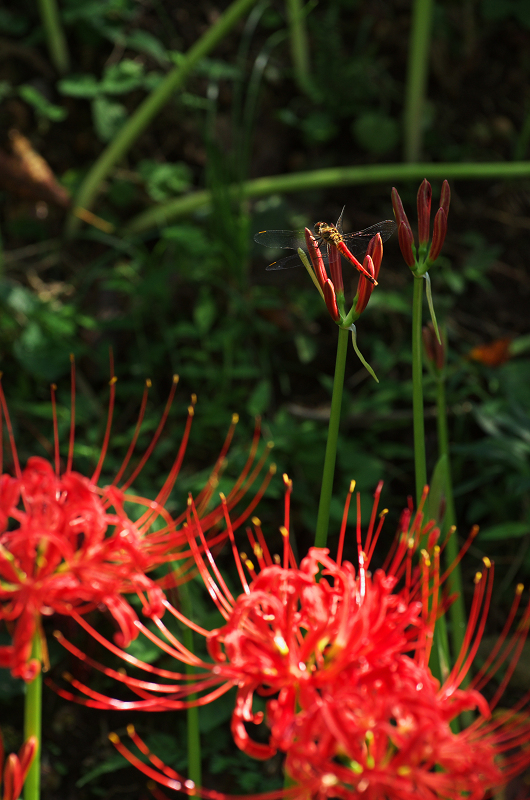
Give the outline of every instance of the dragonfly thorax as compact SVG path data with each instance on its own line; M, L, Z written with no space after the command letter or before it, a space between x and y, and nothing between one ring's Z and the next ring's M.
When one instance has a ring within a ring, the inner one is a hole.
M336 245L341 242L343 238L336 226L323 222L319 222L314 225L315 234L320 238L325 241Z

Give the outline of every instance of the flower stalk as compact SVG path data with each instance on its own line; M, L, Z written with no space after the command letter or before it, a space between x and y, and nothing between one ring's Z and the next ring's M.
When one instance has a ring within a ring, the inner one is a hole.
M24 785L24 800L40 800L41 745L42 735L42 671L38 670L34 678L26 686L24 709L24 739L27 741L34 737L35 749L32 763L28 770ZM37 631L33 638L31 657L40 663L42 659L41 633Z

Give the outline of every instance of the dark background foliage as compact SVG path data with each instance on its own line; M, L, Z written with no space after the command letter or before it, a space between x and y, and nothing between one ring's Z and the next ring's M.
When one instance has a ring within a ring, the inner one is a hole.
M306 6L311 82L302 92L293 73L284 4L259 3L194 71L101 184L93 211L108 225L82 225L74 238L64 236L69 193L75 192L106 145L111 142L137 106L219 15L220 4L142 0L65 0L59 5L72 64L61 77L50 59L36 3L6 0L0 10L0 148L2 264L0 276L0 349L3 378L22 464L29 455L53 453L49 383L58 383L60 431L67 431L70 353L76 356L78 413L76 467L82 471L96 464L106 418L110 347L119 377L115 439L104 469L110 476L127 446L146 377L153 381L146 430L154 429L174 372L180 375L179 392L159 449L139 480L138 490L152 495L179 441L191 392L199 399L182 477L171 501L173 509L200 486L220 447L233 411L241 417L227 475L238 474L257 414L263 417L264 438L275 442L274 460L294 480L293 529L301 552L310 543L315 519L335 352L336 330L303 270L266 273L267 255L251 242L253 232L267 228L296 228L320 219L334 221L345 204L345 230L360 229L391 216L390 187L395 183L413 221L417 182L384 183L277 194L250 201L227 192L228 185L263 176L359 164L400 162L403 145L402 119L411 16L410 3L397 0L334 0ZM469 583L481 554L495 555L499 578L493 626L500 623L516 577L530 573L529 463L530 419L529 299L530 189L527 179L453 181L448 238L432 276L436 310L448 336L448 407L458 521L462 535L475 522L483 527L463 575ZM528 158L530 18L525 0L442 1L435 4L422 155L425 162L506 162ZM359 346L381 379L377 386L351 352L348 360L332 527L336 536L348 482L354 477L364 497L364 516L377 481L384 478L389 534L412 488L410 340L411 277L393 238L386 245L380 283L358 327ZM119 762L105 736L112 728L122 731L134 715L103 714L64 703L48 691L45 700L43 799L142 797L143 778ZM230 791L257 790L281 782L279 762L260 766L234 751L228 731L229 701L202 712L206 784ZM135 723L163 759L186 771L184 717L169 715L134 716ZM47 193L13 177L5 163L13 154L15 129L50 166L59 183ZM165 219L141 233L127 233L127 224L143 210L202 188L211 191L211 203L196 212ZM0 679L3 727L7 748L20 742L21 687L4 672ZM268 492L259 514L273 538L281 521L279 477ZM433 383L426 383L427 444L430 470L437 457ZM199 614L209 613L197 586L191 586ZM112 693L116 687L88 673L83 678ZM64 657L51 648L56 674L66 667ZM355 292L356 274L346 273L347 291Z

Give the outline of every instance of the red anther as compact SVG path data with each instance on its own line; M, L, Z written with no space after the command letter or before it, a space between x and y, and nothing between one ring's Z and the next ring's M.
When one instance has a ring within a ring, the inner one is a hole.
M328 249L329 266L331 278L336 293L344 293L341 256L339 250L334 246L328 246L327 251Z
M428 360L439 370L443 369L445 362L445 350L443 341L441 345L437 338L432 322L430 322L422 328L422 336L425 349Z
M375 285L369 281L361 274L358 284L357 298L355 306L355 310L356 314L360 314L365 310ZM371 256L367 254L364 259L363 266L371 275L375 277L375 273L374 264Z
M304 232L307 246L312 265L321 288L324 290L324 285L328 278L325 268L320 249L316 240L312 232L306 227Z
M430 215L431 209L432 189L430 184L425 178L418 191L417 200L418 222L418 239L420 245L426 244L429 240L430 236Z
M335 290L332 281L328 279L324 284L323 288L324 298L329 312L333 320L337 323L340 319L340 314L337 303Z
M443 208L447 217L450 203L450 189L448 181L444 180L442 184L440 199L440 207Z
M437 212L434 220L432 241L427 261L431 263L435 262L440 254L445 238L447 230L447 216L444 208L440 207Z
M414 242L413 235L410 226L404 222L400 222L398 225L398 235L399 245L405 262L410 268L414 268L416 264L416 260L413 252Z
M372 260L374 269L374 277L377 281L382 260L383 252L383 243L380 235L378 232L369 242L366 254L370 256Z

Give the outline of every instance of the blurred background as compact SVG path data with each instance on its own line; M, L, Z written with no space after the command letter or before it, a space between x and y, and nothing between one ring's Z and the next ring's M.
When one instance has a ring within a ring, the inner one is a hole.
M481 555L496 556L498 625L515 583L530 573L530 462L530 270L530 172L527 161L530 132L530 9L526 0L440 0L431 9L430 23L417 23L425 53L414 50L412 4L403 0L348 0L214 3L167 0L63 0L59 3L4 0L0 12L0 311L0 365L21 459L54 453L49 384L58 384L59 424L64 446L69 419L70 352L77 364L77 470L87 471L96 464L106 422L110 349L118 378L115 435L105 466L107 479L120 463L134 427L145 379L153 380L144 439L155 429L175 372L180 375L178 394L157 453L139 478L137 489L151 497L179 444L191 392L198 396L190 446L169 510L180 508L189 491L198 491L216 457L234 411L241 417L224 478L236 477L245 460L256 414L262 417L263 439L274 441L273 461L294 480L293 530L302 553L313 534L327 427L337 330L304 270L265 271L276 255L253 244L253 233L265 229L294 229L336 219L344 205L344 231L355 231L392 217L390 188L397 186L414 228L417 187L424 177L432 181L435 210L442 178L450 179L452 194L447 242L431 275L436 312L447 338L447 396L458 524L462 535L476 522L481 528L465 577L471 578ZM359 347L380 378L377 386L351 351L348 359L332 526L336 538L347 487L353 477L364 496L363 519L378 480L384 479L383 505L390 507L389 536L413 486L410 338L412 280L394 237L387 242L379 283L357 328ZM134 798L147 795L140 778L116 757L105 736L133 719L67 705L48 691L43 798ZM258 766L233 750L226 725L230 700L202 718L210 786L237 793L281 786L280 762ZM162 714L134 720L161 758L184 771L183 719ZM281 519L282 482L278 476L259 509L273 542ZM22 688L6 674L0 675L3 720L17 718ZM428 469L437 461L434 381L426 381ZM345 267L346 291L353 297L358 274ZM8 725L4 735L16 744L20 732ZM346 171L356 165L365 169L354 180ZM414 75L421 84L414 107ZM63 656L52 653L60 673Z

